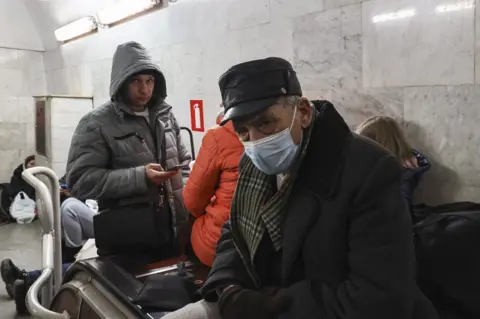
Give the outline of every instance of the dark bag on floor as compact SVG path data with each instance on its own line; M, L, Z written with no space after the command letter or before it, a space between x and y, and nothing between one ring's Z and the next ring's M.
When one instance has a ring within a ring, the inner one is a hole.
M418 283L422 290L440 312L450 313L462 319L473 318L480 318L480 211L451 212L426 215L423 220L414 225L417 264L418 268ZM460 206L456 204L442 205L435 211L444 211Z
M0 183L0 223L3 223L13 221L13 219L10 214L9 211L10 207L12 203L12 199L10 197L9 184L7 183Z
M96 244L99 256L104 256L122 254L156 254L168 256L172 251L174 244L173 233L170 212L167 205L162 206L146 203L107 209L102 211L94 217L94 229Z

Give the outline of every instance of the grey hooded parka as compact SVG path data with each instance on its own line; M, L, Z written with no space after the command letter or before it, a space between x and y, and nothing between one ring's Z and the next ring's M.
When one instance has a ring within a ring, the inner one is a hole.
M164 75L152 61L145 48L136 42L129 42L118 46L113 58L110 89L111 101L93 110L84 116L79 123L72 138L67 165L67 182L73 196L81 200L89 199L98 199L101 206L121 206L134 203L159 202L159 188L146 180L145 165L152 163L163 163L167 168L182 164L188 164L191 158L181 139L179 126L172 112L172 107L164 102L166 95L166 87ZM126 81L133 75L147 70L155 75L155 86L153 95L149 105L149 119L135 115L129 107L122 102L120 91ZM173 216L174 227L183 224L188 218L182 199L183 183L181 174L178 174L165 183L168 199Z

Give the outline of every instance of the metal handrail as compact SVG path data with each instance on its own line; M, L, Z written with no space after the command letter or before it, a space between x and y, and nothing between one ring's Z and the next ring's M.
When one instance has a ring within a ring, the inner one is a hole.
M46 290L50 293L52 287L50 279L54 271L54 238L52 232L47 234L43 235L43 253L45 258L42 261L43 270L39 278L31 286L27 294L27 307L29 310L31 315L38 318L47 319L70 319L70 317L66 311L61 314L49 310L40 303L38 299L39 292L41 288L51 288Z
M194 142L193 133L191 129L187 127L180 127L180 130L184 130L188 132L190 141L190 146L191 150L192 160L195 160L196 157L195 152Z
M50 319L67 318L63 315L57 314L63 317L53 317L52 312L43 307L38 300L38 293L40 288L43 288L42 299L43 306L49 306L52 298L52 282L51 278L53 272L53 294L59 291L62 281L62 264L61 241L60 199L59 189L60 189L58 178L54 172L50 169L45 167L33 167L23 171L22 176L37 192L38 196L43 204L43 209L38 209L39 217L42 224L43 236L42 266L43 268L41 277L32 285L27 295L27 305L31 313L38 313L40 318ZM35 176L40 174L48 177L53 191L51 193L46 185Z

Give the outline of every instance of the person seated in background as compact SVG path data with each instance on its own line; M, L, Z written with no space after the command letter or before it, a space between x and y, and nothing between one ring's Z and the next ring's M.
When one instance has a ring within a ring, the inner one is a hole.
M60 209L62 228L62 246L63 274L68 269L85 241L91 238L94 238L93 219L95 212L84 203L75 198L71 197L67 189L61 189L61 195L67 197L62 203ZM1 277L5 284L8 295L15 300L17 311L20 315L26 313L25 296L30 286L41 275L41 270L26 271L17 267L11 259L7 258L2 261L0 265L0 271Z
M207 131L203 138L201 147L183 193L184 202L187 209L196 219L193 224L191 236L191 242L194 253L202 263L210 267L212 266L216 245L221 233L222 226L229 219L230 208L238 177L238 164L244 151L243 146L234 131L233 124L230 122L223 126L217 126ZM223 115L223 110L217 118L217 124L219 124Z
M200 292L203 300L166 315L164 319L182 318L265 319L323 318L364 319L438 319L435 309L416 286L415 275L414 248L410 216L401 192L401 167L391 154L374 142L351 132L348 126L330 102L324 101L314 106L304 97L296 73L289 62L278 57L242 63L232 67L221 77L219 83L226 114L221 124L233 121L234 128L246 150L239 164L239 175L228 222L223 227L212 268Z
M430 162L421 154L412 148L409 142L408 142L402 129L395 119L385 116L374 116L369 118L359 125L356 130L357 134L370 138L381 145L393 155L395 156L400 164L403 168L402 185L402 193L409 206L410 212L412 212L414 192L419 184L424 173L431 168Z
M61 204L67 199L71 197L70 190L69 192L66 180L66 174L59 179L60 191L60 204Z
M67 181L73 196L81 200L96 198L101 211L95 218L96 243L99 255L136 254L151 262L178 255L178 245L180 230L187 222L189 215L185 208L182 197L183 181L178 166L187 166L191 158L182 141L179 125L170 106L164 101L167 95L165 77L143 46L135 42L128 42L118 46L113 57L110 90L110 101L86 114L80 121L73 135L67 163ZM152 219L158 221L154 225Z
M218 126L223 118L224 114L223 108L223 104L221 104L222 109L218 114L217 112L216 123ZM195 160L192 160L189 164L190 171L192 170L195 162Z
M22 178L22 173L25 169L30 168L35 166L35 155L30 155L25 159L23 164L21 164L15 169L11 178L9 187L10 191L10 196L13 200L17 195L18 193L23 192L27 195L30 199L35 200L35 189Z
M25 315L29 313L26 304L26 298L28 290L33 283L40 277L42 270L39 269L31 271L27 271L19 268L15 265L8 258L4 261L10 261L10 265L8 267L8 275L10 279L4 279L4 264L2 261L2 277L7 287L10 286L10 292L7 291L10 298L13 298L15 303L17 314L21 315ZM72 263L62 263L62 276L64 275ZM13 280L13 283L8 283L4 280Z

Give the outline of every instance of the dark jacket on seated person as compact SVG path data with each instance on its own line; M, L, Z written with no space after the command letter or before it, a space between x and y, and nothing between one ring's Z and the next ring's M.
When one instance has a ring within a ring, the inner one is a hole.
M35 189L22 178L22 173L25 169L25 165L24 164L20 164L14 171L10 182L10 195L12 199L15 198L18 193L23 192L31 199L35 200Z
M68 188L66 189L60 189L60 202L61 204L67 199L71 196L69 195ZM66 182L66 174L59 179L59 184L62 185L62 184L64 185L68 184Z
M282 247L280 251L275 250L269 235L265 232L255 255L252 260L235 216L233 205L230 220L224 226L211 272L201 292L207 300L216 301L218 290L233 284L258 291L267 287L278 286L280 295L289 297L292 301L289 310L277 317L281 319L309 319L313 318L332 319L425 319L438 318L434 308L420 291L415 282L414 249L410 218L401 191L402 170L397 160L385 150L372 141L352 133L342 118L330 103L324 102L318 105L319 113L314 123L306 153L300 166L284 213ZM250 161L245 155L240 164L240 180L246 166L252 166ZM241 191L238 185L235 197ZM272 176L272 183L277 176Z

